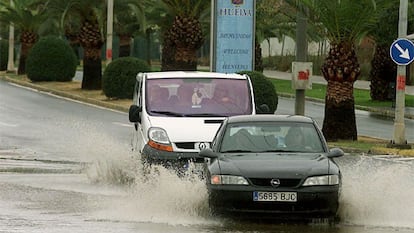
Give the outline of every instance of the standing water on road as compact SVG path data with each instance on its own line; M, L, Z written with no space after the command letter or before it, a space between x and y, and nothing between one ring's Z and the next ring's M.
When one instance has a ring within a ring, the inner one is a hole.
M130 151L128 143L116 143L112 137L97 133L92 130L83 130L68 144L63 145L77 157L82 158L81 168L73 168L77 163L54 163L50 173L35 172L31 169L12 170L15 172L0 172L0 206L2 210L0 217L0 232L129 232L243 232L281 232L290 233L299 232L308 233L312 232L347 233L387 233L395 231L402 233L414 232L414 183L412 179L414 172L414 161L401 162L396 160L360 155L349 155L336 159L342 170L343 184L341 195L340 223L334 226L320 225L293 225L281 223L237 222L213 218L208 214L207 191L203 180L191 176L180 178L174 173L160 167L150 175L141 173L141 165L137 154ZM9 159L18 158L19 155L12 155ZM74 173L69 173L67 168L72 169ZM21 161L26 167L27 161Z
M399 162L392 159L386 159L364 156L356 156L354 159L341 161L340 165L343 173L343 186L341 200L341 219L344 224L351 224L369 226L394 227L406 227L414 230L414 184L413 180L414 172L414 161L408 162Z
M128 152L128 156L122 159L112 157L112 161L101 162L94 165L94 169L97 176L91 176L92 180L103 179L107 182L116 182L125 180L125 177L134 177L134 182L129 184L128 195L123 199L108 204L109 213L104 211L100 213L101 217L123 221L131 221L186 225L203 225L220 224L215 222L208 216L207 191L203 181L191 177L179 178L172 172L159 167L157 175L143 176L140 172L139 164L136 154L132 156L132 152ZM347 227L355 227L362 226L369 227L414 229L414 182L412 182L414 162L400 162L361 155L348 155L337 160L342 170L343 178L343 184L341 193L340 226Z

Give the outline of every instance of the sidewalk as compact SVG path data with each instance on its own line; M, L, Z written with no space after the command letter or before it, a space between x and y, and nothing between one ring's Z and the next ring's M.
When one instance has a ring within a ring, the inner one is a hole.
M263 72L266 77L279 79L284 80L291 80L292 78L292 74L288 72L284 72L273 70L264 70L264 72ZM361 80L357 80L354 84L354 88L359 89L370 90L370 83L369 81ZM366 109L369 111L380 111L385 115L389 115L387 116L394 117L395 115L395 108L394 108L390 106L390 107L386 109L380 108L382 109ZM312 83L316 83L326 85L327 81L321 76L320 76L315 75L311 77ZM410 107L405 107L405 117L410 119L414 119L414 108ZM414 86L406 86L405 94L409 95L413 95L414 97Z

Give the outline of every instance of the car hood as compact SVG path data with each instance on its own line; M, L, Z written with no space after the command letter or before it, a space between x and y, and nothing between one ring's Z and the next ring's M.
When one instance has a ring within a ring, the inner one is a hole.
M163 128L167 133L170 141L175 142L210 142L214 139L215 134L224 118L216 118L194 117L153 117L149 120L152 127L156 127Z
M331 160L321 153L313 154L305 153L307 154L285 154L281 155L275 154L266 154L232 155L228 155L219 159L218 164L219 162L220 171L219 173L224 174L241 175L245 177L264 178L272 177L285 178L302 178L313 175L324 174L329 174L330 172Z

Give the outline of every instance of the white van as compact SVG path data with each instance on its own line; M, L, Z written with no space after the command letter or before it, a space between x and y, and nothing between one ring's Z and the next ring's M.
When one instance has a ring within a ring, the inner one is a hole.
M197 154L201 149L208 148L224 118L229 116L256 114L252 84L250 79L247 75L206 72L193 72L173 71L168 72L138 73L136 80L133 101L129 113L129 119L135 126L133 148L141 154L143 161L152 164L160 164L177 167L185 166L191 161L196 163L204 160Z

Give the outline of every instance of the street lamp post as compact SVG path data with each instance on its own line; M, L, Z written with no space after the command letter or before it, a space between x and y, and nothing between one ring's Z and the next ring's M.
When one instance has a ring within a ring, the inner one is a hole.
M113 8L114 8L113 4L114 4L113 0L108 0L107 21L107 31L106 50L106 64L108 65L112 60L112 52L113 34Z
M307 40L306 36L307 26L307 19L306 17L302 12L298 12L297 16L296 43L296 61L299 62L306 62L307 52ZM295 98L295 115L305 115L305 90L303 89L296 89Z
M7 72L13 73L15 72L14 61L14 27L12 23L11 23L9 27L9 42L8 57ZM10 3L12 5L13 5L13 1L11 0Z

